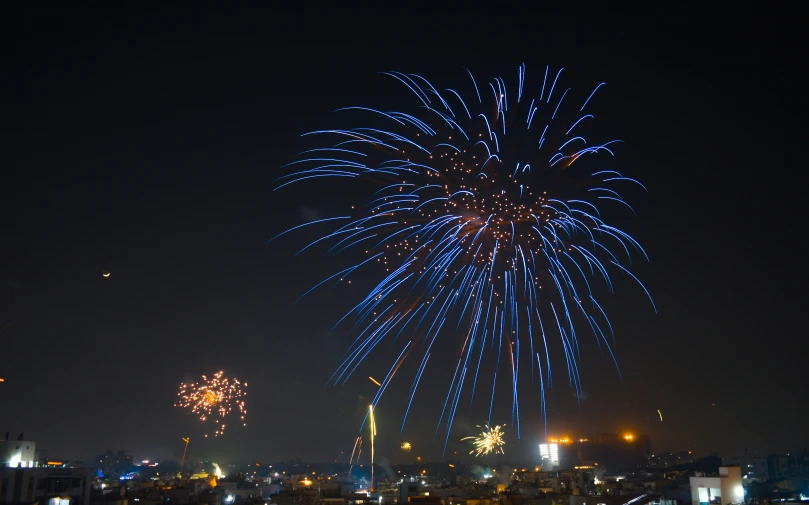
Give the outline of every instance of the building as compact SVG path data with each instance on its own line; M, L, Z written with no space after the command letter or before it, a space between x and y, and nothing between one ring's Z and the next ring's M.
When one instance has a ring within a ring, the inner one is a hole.
M411 498L421 496L423 495L422 488L419 482L400 482L397 491L398 501L399 504L411 502Z
M100 469L105 476L121 475L129 472L133 464L133 455L127 455L123 450L119 450L117 453L113 453L110 449L103 454L96 456L93 466Z
M645 466L647 457L651 455L651 440L649 435L626 433L622 434L612 433L598 433L593 442L582 440L578 445L579 460L583 462L588 461L598 462L612 470L620 470L638 466Z
M0 503L38 502L42 505L89 505L92 485L92 474L90 468L21 468L0 468Z
M27 441L23 440L23 434L21 434L16 441L9 441L9 433L6 433L5 440L0 441L0 467L22 467L27 468L34 467L36 462L36 443L32 441Z
M559 453L559 444L555 443L548 443L544 444L540 444L539 447L540 456L543 462L543 469L548 470L559 465L560 460ZM549 462L549 466L552 468L546 468L546 461Z
M761 482L763 482L770 479L769 470L766 457L754 457L751 461L752 468L749 468L747 475L749 479Z
M737 450L731 457L722 457L722 466L739 466L741 471L742 477L744 479L756 478L756 466L754 460L758 459L758 455L745 449Z
M676 453L665 451L660 453L652 454L646 457L646 462L645 467L653 469L664 469L693 462L693 460L690 451L680 451ZM732 466L729 462L725 466Z
M744 502L744 490L742 482L741 469L736 466L731 467L721 466L719 469L719 474L714 476L705 476L698 472L696 476L690 478L691 499L692 505L724 505L735 504Z
M651 455L651 440L649 435L626 433L622 434L614 433L599 433L592 439L584 438L574 439L570 437L549 438L546 444L540 444L540 452L543 462L543 469L547 471L556 468L572 469L578 466L605 466L611 470L620 470L648 465L646 458ZM547 466L546 462L552 463Z

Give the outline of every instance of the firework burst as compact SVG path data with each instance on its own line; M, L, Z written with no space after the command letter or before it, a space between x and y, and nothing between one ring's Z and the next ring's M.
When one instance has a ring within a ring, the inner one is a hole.
M400 448L403 452L410 452L412 449L412 444L409 442L406 441L401 443Z
M180 384L178 395L179 399L174 406L184 409L190 414L198 416L200 421L205 422L212 418L215 422L214 436L223 435L226 427L225 421L233 414L238 414L241 424L246 427L245 417L247 413L245 402L247 383L241 383L238 379L225 377L223 371L218 371L212 378L202 375L200 381Z
M504 454L504 433L500 425L491 428L487 425L477 427L483 430L480 435L462 438L460 441L471 440L474 448L469 454L474 454L478 457L492 453L495 454Z
M527 375L539 386L540 412L546 417L545 389L552 386L551 355L563 355L567 382L581 393L579 328L586 328L614 362L612 325L596 298L595 283L613 292L613 273L627 275L649 293L627 267L634 253L647 256L635 238L605 220L609 209L633 210L620 194L644 185L611 169L584 170L583 161L597 154L611 155L619 140L586 141L598 135L588 106L595 102L604 82L580 94L562 86L559 71L545 70L533 84L527 85L525 65L520 66L513 84L499 77L480 85L468 69L463 88L441 90L419 75L385 71L413 94L411 106L396 112L357 106L338 110L370 122L360 127L314 131L305 136L332 140L305 152L289 166L296 170L278 179L277 189L327 177L353 183L363 180L376 185L364 207L292 227L270 240L302 227L336 225L298 252L325 246L328 255L360 250L366 256L307 290L301 298L319 287L349 282L357 270L377 268L383 279L338 322L358 333L330 381L343 385L380 342L386 339L399 346L396 358L371 402L376 405L404 361L413 354L419 354L403 420L402 431L435 343L450 341L460 349L439 422L446 422L445 450L463 391L474 401L481 369L490 368L491 399L484 401L491 422L497 384L509 385L512 420L520 437L519 381Z

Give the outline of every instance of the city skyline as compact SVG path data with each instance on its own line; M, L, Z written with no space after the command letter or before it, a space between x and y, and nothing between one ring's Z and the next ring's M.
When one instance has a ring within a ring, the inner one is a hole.
M650 191L632 202L640 219L623 219L652 259L632 266L653 295L660 314L648 310L646 295L623 278L605 304L615 330L615 351L622 375L592 341L582 346L581 393L568 387L562 361L547 401L547 427L538 408L538 392L527 385L519 440L507 397L495 406L491 424L505 424L505 457L529 458L549 436L592 436L600 432L650 434L653 450L727 453L737 448L783 453L809 445L803 420L809 413L800 393L808 384L799 359L809 351L801 332L800 187L796 142L787 134L797 82L778 19L665 13L643 19L596 13L499 12L480 36L480 12L435 12L453 31L422 33L416 42L399 31L422 20L415 12L391 22L392 31L328 10L303 16L289 26L269 10L9 10L5 20L13 51L4 101L13 125L0 231L4 260L0 264L0 333L7 358L0 367L1 430L26 434L55 455L77 454L89 447L128 448L169 460L183 453L182 437L191 437L190 449L248 459L259 453L277 460L329 461L350 450L378 386L396 356L383 353L341 388L323 388L353 336L329 329L363 294L360 288L322 293L295 304L301 294L338 268L331 258L296 264L294 247L264 243L285 229L353 204L360 191L334 195L327 184L308 194L272 192L282 167L304 148L302 133L337 123L331 110L362 103L385 108L401 98L376 73L398 69L424 74L441 83L453 82L464 65L489 78L500 74L514 79L521 61L535 74L548 65L565 68L572 87L587 88L607 81L598 120L625 143L615 157L622 171L643 181ZM435 430L457 358L449 346L439 350L403 435L400 431L411 380L393 381L377 411L378 455L394 460L403 441L412 443L412 455L439 460L444 440ZM249 382L247 427L230 424L224 436L203 438L209 427L173 407L179 384L220 370ZM446 453L460 452L487 419L483 406L460 407ZM776 410L779 429L762 429ZM377 280L359 276L359 286Z

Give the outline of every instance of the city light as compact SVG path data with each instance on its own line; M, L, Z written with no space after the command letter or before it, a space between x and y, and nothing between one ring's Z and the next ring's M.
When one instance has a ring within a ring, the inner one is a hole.
M634 436L633 434L625 434L624 437L625 440L629 441L633 441L635 437Z

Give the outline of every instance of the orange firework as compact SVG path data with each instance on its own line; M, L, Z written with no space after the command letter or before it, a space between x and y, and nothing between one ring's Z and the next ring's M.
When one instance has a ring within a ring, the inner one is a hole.
M181 384L178 394L179 400L174 406L185 409L191 414L198 416L201 422L206 422L209 417L214 417L215 423L214 437L224 434L226 426L225 421L233 412L238 412L242 425L246 426L245 417L247 413L245 402L247 383L241 383L238 379L225 377L223 371L218 371L210 380L206 375L201 375L201 381Z

